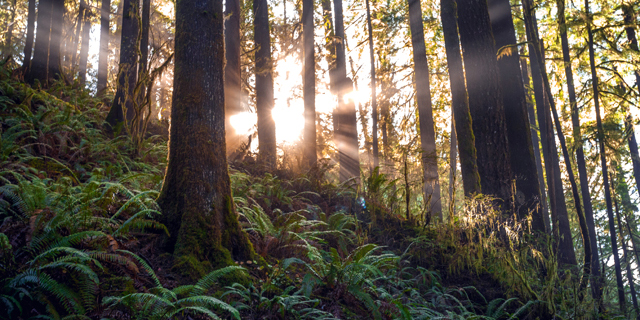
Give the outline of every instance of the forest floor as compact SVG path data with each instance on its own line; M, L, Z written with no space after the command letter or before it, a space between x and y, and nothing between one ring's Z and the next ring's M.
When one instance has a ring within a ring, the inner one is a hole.
M360 189L326 180L327 165L305 173L264 169L247 157L230 165L233 194L240 220L256 251L265 261L237 261L237 265L214 271L204 267L186 274L185 269L157 244L167 229L154 219L161 213L155 201L161 186L166 163L167 141L162 135L149 136L137 151L126 135L114 136L104 133L102 123L109 106L79 88L59 82L47 90L35 90L16 80L5 67L0 69L0 299L0 319L207 319L211 318L248 319L526 319L554 313L565 318L589 317L592 308L587 301L576 304L571 277L556 277L554 258L542 254L514 225L506 243L490 227L496 223L481 200L470 201L452 223L442 224L407 221L394 203L399 201L393 180L376 172L364 178ZM229 282L230 274L246 273L237 283Z

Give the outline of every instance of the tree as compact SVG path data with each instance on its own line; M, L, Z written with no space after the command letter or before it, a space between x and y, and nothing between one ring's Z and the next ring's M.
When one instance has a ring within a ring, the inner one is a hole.
M628 189L625 179L625 175L620 166L617 166L617 179L615 180L611 177L612 182L615 186L615 193L613 197L620 242L623 251L622 264L626 266L626 273L632 299L632 303L637 314L640 312L637 299L637 295L635 287L635 282L631 266L631 258L628 254L627 245L624 235L624 230L622 226L622 217L618 200L620 199L621 205L626 214L629 211L633 212L629 207L633 206L629 198ZM633 237L631 233L629 237Z
M79 77L79 82L83 88L87 80L86 79L87 67L89 51L90 40L91 18L92 15L90 10L87 8L84 14L84 21L82 31L82 40L80 53L78 77Z
M142 0L142 14L141 21L140 44L140 60L138 72L138 79L146 81L144 85L140 87L138 95L141 102L146 93L146 84L149 80L148 67L149 43L150 14L150 0Z
M373 166L374 168L379 166L379 156L378 127L378 109L376 89L376 73L374 52L373 43L373 32L371 20L370 0L365 0L366 8L368 31L368 37L370 61L371 95L372 119L372 140Z
M631 155L634 176L636 183L637 190L640 192L640 155L638 151L638 146L635 135L635 132L631 116L629 115L625 124L628 136L628 143ZM634 52L640 52L635 32L635 23L634 25L635 13L633 8L629 3L622 6L624 25L625 23L625 30L630 47ZM635 69L636 84L636 88L638 88L638 92L640 92L640 72Z
M68 59L69 51L71 51L71 70L75 73L78 56L78 44L81 36L83 23L85 14L87 7L84 0L80 0L78 13L76 27L73 37L73 42L71 50L67 50L66 54Z
M439 178L438 173L437 152L436 148L434 124L432 110L429 69L429 65L427 60L423 26L422 12L419 0L408 0L409 21L410 25L415 75L415 84L418 107L422 153L423 172L424 184L424 194L425 200L430 202L426 204L429 212L438 216L441 222L443 220Z
M29 0L28 7L27 25L25 45L24 48L24 55L23 66L22 64L24 74L28 74L30 65L34 39L34 35L36 16L36 0Z
M172 123L170 131L168 164L162 189L158 201L163 213L162 220L169 230L170 236L166 242L166 248L179 259L175 263L194 261L208 261L214 268L233 264L233 259L244 260L252 258L252 248L245 233L241 230L232 197L225 153L224 114L224 50L222 0L191 1L179 0L176 4L176 23L174 92L172 106Z
M513 205L511 184L512 176L503 104L499 80L498 68L495 53L495 47L491 29L490 20L486 1L480 0L459 0L457 8L460 39L463 50L463 56L470 110L477 153L477 162L481 185L482 193L496 197L496 204L505 213L509 212Z
M230 120L231 117L242 112L241 87L241 62L240 23L241 7L240 0L228 0L225 4L225 56L226 60L225 69L225 109L226 145L228 154L240 148L241 138L232 126Z
M303 0L303 12L302 16L303 28L304 75L303 79L304 109L304 113L305 123L303 131L304 156L306 165L310 167L315 166L317 160L316 147L316 122L315 99L315 64L314 41L314 21L313 17L314 9L314 0Z
M110 16L111 4L110 0L102 0L101 5L100 32L100 45L97 80L97 92L100 93L104 92L105 88L107 87L108 71L109 46L110 30Z
M34 85L37 80L40 84L46 86L47 82L48 65L49 57L49 48L51 29L51 17L53 4L53 0L40 0L38 7L37 25L34 52L26 79L30 84Z
M455 123L455 129L459 148L463 186L464 192L466 196L472 196L481 192L480 181L477 164L477 153L475 145L475 138L472 127L472 120L470 112L464 76L458 33L458 28L456 18L456 5L454 0L441 0L441 16L449 74L452 105Z
M107 116L106 121L112 130L114 130L125 121L125 111L126 109L126 121L131 121L134 114L134 89L138 79L138 60L139 44L138 39L139 27L138 22L140 5L139 0L123 0L122 4L123 8L122 29L119 68L116 93L110 110Z
M256 45L255 62L255 66L256 78L255 82L256 98L256 105L258 121L258 130L259 158L267 165L275 165L276 161L276 137L275 124L271 112L274 106L273 67L273 63L271 53L271 43L269 27L269 21L268 4L266 0L253 0L254 28L254 41Z
M11 8L10 6L11 16L9 26L6 32L5 47L4 51L5 57L10 55L13 51L12 47L13 45L12 41L13 39L13 32L15 24L14 22L16 17L17 7L17 0L11 0Z
M49 80L57 80L62 77L61 70L61 48L64 19L65 5L65 0L52 0L51 23L49 48L48 67L47 75Z
M510 152L510 161L515 180L516 190L516 207L519 219L526 219L530 214L532 217L532 229L544 232L545 228L540 202L541 197L530 132L529 122L527 117L526 98L524 90L514 26L511 11L511 6L509 0L489 0L488 3L491 20L491 27L495 42L500 84L504 109L504 113Z

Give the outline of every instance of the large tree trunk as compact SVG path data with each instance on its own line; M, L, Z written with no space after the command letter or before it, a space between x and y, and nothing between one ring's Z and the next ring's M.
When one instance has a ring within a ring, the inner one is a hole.
M347 77L346 70L345 37L343 15L342 0L334 0L335 24L335 33L336 41L334 41L336 52L335 76L338 100L338 125L337 138L339 155L340 173L340 181L345 181L352 178L358 181L360 173L359 168L359 155L357 129L357 120L354 101L344 101L344 95L353 90L353 82Z
M29 73L29 65L30 67L34 38L35 25L36 15L36 0L29 0L28 7L27 25L25 46L24 47L24 58L22 67L25 75Z
M415 75L415 85L418 107L418 111L422 152L421 156L423 165L424 193L425 201L431 201L426 203L426 207L432 215L437 215L442 223L443 220L440 187L438 171L437 155L431 97L429 67L426 53L426 49L424 35L422 12L419 0L408 0L409 21L410 25Z
M463 68L458 35L458 30L456 18L456 5L454 0L441 0L441 15L451 90L452 107L454 116L455 126L459 148L464 193L468 197L481 192L480 181L476 159L477 153L475 146L475 139L472 127L472 121L470 113Z
M91 18L92 15L88 7L84 14L84 21L82 31L82 41L81 45L78 76L81 87L84 87L86 82L86 77L88 60L90 40Z
M497 198L496 204L506 214L510 214L513 208L511 182L513 178L509 157L509 149L502 97L499 79L498 67L495 54L495 47L491 29L488 9L486 1L480 0L460 0L457 7L458 11L458 23L463 51L463 55L469 101L469 107L473 121L473 132L476 138L477 160L480 178L482 193Z
M65 0L51 0L53 1L51 16L51 29L49 47L48 73L47 75L49 81L61 79L62 77L61 62L61 54L62 34L64 22Z
M110 16L111 4L110 0L102 0L100 27L100 46L97 79L97 90L98 94L103 93L107 86L108 76L109 43L110 37Z
M310 167L315 166L317 160L316 143L316 123L315 100L315 64L314 41L314 0L303 0L303 12L302 16L303 28L304 75L303 81L304 107L304 115L305 121L303 137L304 151L305 164Z
M42 86L46 86L48 67L49 48L51 28L51 19L53 0L40 0L38 6L37 26L33 57L26 79L33 86L37 80Z
M222 0L176 1L176 21L174 89L167 170L158 203L163 211L161 219L171 234L166 243L168 250L178 258L176 263L182 263L183 268L193 264L193 259L210 262L214 268L234 264L234 259L244 261L253 257L252 248L245 233L241 230L233 201L225 153L224 114L224 50ZM184 270L188 273L195 270ZM201 275L193 274L194 278Z
M591 23L592 23L589 11L589 0L585 0L585 10L587 17L587 26L589 53L589 58L591 71L593 98L596 116L598 141L600 154L601 166L605 195L606 206L609 223L609 231L611 243L612 254L614 258L617 288L618 292L620 310L626 314L626 302L620 262L618 254L618 250L612 203L611 192L609 182L608 168L606 158L606 152L604 140L604 132L600 112L599 98L598 79L596 71L593 35Z
M523 12L525 19L526 32L529 46L531 69L537 113L538 122L543 151L552 219L553 233L556 243L556 253L560 264L577 265L566 204L564 196L559 160L553 130L553 124L550 113L550 101L546 91L543 78L545 70L544 53L539 56L534 53L542 47L539 41L537 27L537 23L532 5L529 0L523 0Z
M599 283L601 283L601 274L598 265L599 257L594 218L585 159L583 148L579 113L576 96L567 34L567 29L564 10L565 4L564 0L557 0L558 14L558 24L561 38L563 57L571 110L571 114L573 129L573 136L576 153L576 162L578 169L582 201L584 208L584 212L589 232L592 256L591 263L592 268L591 272L592 278L592 294L596 301L600 299Z
M241 37L240 24L241 7L240 0L227 0L225 6L225 56L226 60L225 69L225 110L226 146L228 155L237 150L240 146L244 138L232 127L230 120L231 117L243 112L241 94L241 45L240 41Z
M538 135L538 126L536 120L536 116L532 98L530 92L530 80L527 63L525 58L521 58L521 68L524 85L526 89L527 99L527 108L531 131L532 144L536 165L536 169L538 177L539 186L541 193L541 204L542 216L544 220L546 232L551 233L551 226L549 216L549 211L547 201L544 173L541 160L540 143Z
M149 76L148 67L149 44L150 12L150 0L142 0L142 10L140 38L140 62L138 72L138 80L145 80L144 85L139 88L138 97L139 95L139 101L142 101L146 95L146 89Z
M126 109L126 120L131 121L134 115L134 89L138 79L138 37L139 27L138 23L139 11L139 0L123 0L122 11L123 9L121 40L119 69L116 94L113 101L111 108L107 116L106 121L111 128L114 129L125 121L125 115L122 111Z
M17 11L16 0L12 0L11 3L11 15L8 28L7 28L4 54L5 58L13 53L13 48L12 50L13 42L12 44L13 36L13 31L15 24L16 13Z
M259 158L267 165L272 166L276 164L276 136L275 123L272 117L271 112L274 106L273 64L271 53L271 45L269 27L269 21L268 4L266 0L253 0L254 26L254 37L257 48L255 55L256 89L256 103L258 123Z
M331 0L323 0L321 1L323 13L323 23L325 27L325 45L329 54L327 57L328 70L330 81L330 90L332 94L336 94L337 90L336 83L336 64L335 59L336 55L335 40L335 35L333 27L332 15ZM334 108L332 115L333 137L334 145L338 146L339 125L338 121L339 121L338 109Z
M75 31L73 36L72 47L71 49L67 48L66 53L67 59L70 53L71 55L71 64L70 68L74 77L75 75L76 65L78 57L78 45L80 40L85 13L86 9L86 5L84 1L85 0L81 0L79 6L77 21Z
M370 61L371 93L372 121L372 140L373 166L374 168L379 166L379 157L378 126L378 111L376 87L376 77L375 58L374 53L371 17L370 6L369 0L365 0L367 13L368 35Z
M495 41L495 46L498 58L497 60L507 132L510 154L510 161L514 176L516 188L515 203L519 218L523 220L532 215L531 223L533 230L544 232L545 227L541 209L541 197L531 139L529 122L527 117L526 98L524 90L516 38L509 0L489 0L488 3L491 20L491 26Z

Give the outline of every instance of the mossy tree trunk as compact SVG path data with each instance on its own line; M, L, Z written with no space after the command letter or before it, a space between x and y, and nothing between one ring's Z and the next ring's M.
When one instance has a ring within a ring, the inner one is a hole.
M511 184L513 177L511 167L506 125L494 43L487 4L485 0L459 0L457 8L458 18L458 24L462 48L470 110L477 153L477 162L481 185L482 193L497 198L496 204L506 214L511 214L513 205L513 196Z
M426 50L422 12L419 0L408 0L409 21L411 34L415 75L415 87L417 99L421 142L424 186L423 190L425 201L430 201L426 205L431 214L436 216L443 222L441 196L438 169L437 155L431 97L429 67Z
M227 154L230 154L239 148L243 140L242 138L231 125L230 118L242 112L241 85L241 45L240 41L241 37L240 25L241 17L241 7L240 0L227 0L225 6L225 17L227 17L225 23L225 56L226 60L225 69L225 118Z
M304 118L305 120L303 134L304 156L304 161L308 167L312 167L316 165L317 158L316 145L316 122L315 99L315 65L314 40L314 0L304 0L302 17L303 27L303 41L304 63L303 89L304 101Z
M51 26L51 19L53 0L40 0L38 6L37 25L35 42L33 56L26 79L30 84L34 85L37 80L41 85L46 86L47 80L49 49Z
M213 268L232 264L234 259L242 260L252 258L252 247L245 233L241 230L232 197L225 150L224 117L224 46L222 0L193 1L189 0L178 0L176 4L176 23L174 92L172 106L172 124L170 130L168 165L162 189L158 201L163 213L161 220L169 230L170 236L166 242L166 248L182 261L209 262Z
M67 63L69 59L69 53L71 56L71 63L70 67L72 75L75 75L77 59L78 59L78 53L77 51L79 42L81 38L82 29L86 8L87 7L84 0L80 0L76 26L75 27L75 31L73 35L72 47L71 49L67 48L66 52L67 59Z
M82 88L86 82L86 77L88 60L90 39L91 20L92 14L88 7L84 13L84 18L82 30L82 38L80 54L78 74L79 82Z
M514 176L516 189L515 204L519 218L524 221L530 214L532 218L531 224L533 229L544 233L545 227L541 209L541 197L534 156L526 105L526 98L523 83L514 25L509 0L489 0L488 3L491 20L491 26L494 37L499 75L510 153L510 161Z
M275 123L271 114L274 104L273 64L271 50L271 41L269 27L269 21L268 2L265 0L253 0L254 28L254 41L257 48L255 55L255 77L256 103L258 127L259 159L267 165L272 166L276 164L276 134Z
M115 129L125 121L125 115L123 111L126 109L126 120L129 121L133 118L134 112L134 90L138 77L138 59L139 46L138 38L139 28L138 19L140 15L139 9L140 5L139 0L123 0L122 5L122 9L123 13L121 39L119 69L118 74L116 94L106 120L111 129Z
M139 81L145 79L149 80L148 66L149 44L150 16L150 6L151 0L142 0L141 20L140 35L140 59L138 73L138 77ZM146 94L147 83L145 81L145 84L139 88L138 96L138 100L141 104Z
M108 76L109 41L110 39L110 20L111 0L102 0L101 5L100 32L100 42L99 57L97 77L97 91L100 95L107 86Z
M36 16L36 0L29 0L28 7L27 24L26 37L24 49L23 54L24 54L24 58L22 66L25 74L28 74L28 69L31 62L31 58L33 47L35 26Z
M467 197L481 192L480 181L477 164L477 152L475 146L475 138L472 127L472 121L470 113L462 62L456 17L456 4L454 0L441 0L441 21L442 21L450 83L452 106L459 149L464 193Z

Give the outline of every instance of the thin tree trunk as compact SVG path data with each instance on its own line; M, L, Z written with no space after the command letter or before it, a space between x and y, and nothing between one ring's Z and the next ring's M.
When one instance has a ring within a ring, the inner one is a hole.
M84 20L82 32L82 40L80 54L79 67L78 76L81 87L84 87L86 82L86 78L88 59L90 40L91 18L91 12L87 9L84 14Z
M613 196L617 223L620 241L621 241L621 246L623 250L622 264L626 266L626 273L629 284L632 301L637 316L639 312L636 290L635 289L635 282L631 268L631 258L628 257L626 241L624 237L624 230L622 226L622 218L618 201L618 198L624 196L623 192L626 192L628 198L628 190L624 181L625 177L621 170L621 167L618 166L618 177L616 185L616 192ZM626 209L624 203L624 199L621 199L623 203L622 202L623 209ZM611 178L612 184L614 180L612 174Z
M600 292L598 288L602 282L600 270L598 266L599 257L597 247L597 243L594 218L585 158L584 154L580 123L579 110L578 110L568 41L564 10L565 6L564 0L557 0L558 14L558 24L560 31L564 64L571 109L571 114L573 129L573 136L576 153L576 162L578 169L582 202L584 206L584 212L589 232L592 256L591 262L592 270L592 294L596 300L600 300Z
M336 58L335 35L333 27L332 15L331 0L323 0L321 1L323 13L323 23L325 27L325 44L329 54L327 57L328 70L330 81L330 90L332 94L337 94L338 89L336 86ZM336 147L338 146L339 126L339 121L338 108L336 107L332 112L333 139Z
M538 136L538 128L534 106L530 92L530 80L527 63L525 58L521 58L521 68L523 80L527 97L527 108L531 131L532 145L536 164L536 168L541 195L541 203L542 215L544 220L546 232L551 233L551 226L549 216L549 211L547 201L547 191L545 186L544 173L541 160L540 145L540 140Z
M168 161L167 170L158 203L163 212L161 219L170 231L170 236L165 244L167 249L176 256L176 265L181 264L181 268L192 266L195 270L183 269L184 273L199 277L193 262L208 261L211 267L216 268L234 264L234 260L244 261L255 257L248 238L240 227L232 196L225 152L224 113L224 49L222 0L207 0L203 1L176 1L175 71Z
M57 80L62 78L61 63L61 50L63 25L64 25L65 0L53 0L53 3L51 17L51 30L49 46L48 76L48 80Z
M531 214L532 218L531 224L533 229L544 233L545 227L540 202L541 197L532 145L529 122L527 116L526 98L523 83L514 25L511 12L511 6L509 0L489 0L488 3L492 29L498 58L497 62L504 109L504 114L507 131L510 154L510 160L516 187L515 203L519 219L524 220Z
M456 18L456 5L454 0L440 0L441 14L449 74L451 93L452 106L455 123L455 129L460 152L461 171L465 196L469 197L481 192L480 179L477 163L477 153L475 145L475 139L472 127L472 122L466 88L458 35L458 30Z
M376 88L376 78L375 61L373 43L372 27L369 0L365 0L366 5L366 9L368 29L368 36L370 61L371 92L372 120L372 135L373 145L372 149L373 155L373 164L374 168L379 166L379 148L377 128L378 112Z
M138 80L144 80L144 85L139 89L139 93L140 101L142 101L146 94L146 84L149 80L148 66L149 44L150 13L150 0L142 0L142 9L140 37L140 63L138 71Z
M633 122L631 115L628 115L625 123L628 136L628 143L631 155L634 176L637 190L640 194L640 156L638 150L638 145L636 140ZM635 33L635 13L633 8L630 4L622 5L623 17L627 38L630 44L631 49L639 53L638 43ZM639 93L640 91L640 72L635 69L636 85Z
M413 48L413 55L415 75L415 90L417 98L418 110L418 118L420 126L421 154L423 169L424 189L423 189L425 201L429 200L431 203L426 203L426 207L432 215L437 215L442 223L443 219L442 206L438 169L437 155L431 97L429 67L426 50L423 26L422 12L419 0L408 0L409 21L411 33L411 40Z
M49 48L51 28L51 17L53 4L53 0L40 0L38 6L37 27L33 58L30 65L27 80L31 85L35 85L36 79L42 86L46 86L48 67Z
M242 112L241 83L241 45L240 41L241 37L240 24L241 16L241 0L227 0L225 4L225 56L226 60L225 69L225 119L227 155L231 154L239 148L243 140L242 133L238 133L231 125L230 118Z
M25 75L29 73L29 67L31 62L31 58L33 46L36 16L36 0L29 0L28 6L27 29L26 34L26 38L24 50L24 58L22 67Z
M139 27L138 23L139 11L139 0L123 0L122 12L123 10L120 55L117 88L113 103L106 120L111 129L115 130L119 125L125 121L125 115L127 121L131 121L134 115L134 89L138 79L138 46L139 44L138 39ZM126 109L126 114L122 111Z
M276 138L275 123L271 115L271 112L274 106L273 71L273 63L271 53L271 43L269 27L269 21L268 4L266 0L253 0L254 26L254 37L257 48L255 55L256 89L256 101L258 121L259 158L267 165L272 166L276 165Z
M304 80L303 84L304 88L304 115L305 121L303 138L304 142L304 154L306 165L312 167L316 165L317 158L316 145L316 123L315 100L315 64L314 41L314 0L304 0L302 17L303 23L303 40L304 62Z
M533 18L535 14L530 0L523 0L523 11L531 61L531 68L539 127L545 162L545 166L552 218L552 234L557 243L557 250L558 259L561 264L577 265L568 216L560 172L559 160L553 132L553 123L551 119L550 105L552 101L547 93L547 89L544 83L544 78L546 74L544 56L541 51L543 46L538 37L537 21Z
M75 77L76 64L78 59L78 47L82 31L82 29L86 7L84 0L80 0L79 9L77 20L76 27L74 34L73 42L73 46L71 50L68 49L66 50L67 52L71 51L71 67L72 73Z
M101 23L100 40L100 46L97 79L97 90L98 94L102 94L107 87L108 75L109 46L110 34L110 20L111 0L102 0L101 14L100 25Z
M451 123L450 146L450 165L449 188L449 197L450 201L449 214L449 221L453 223L453 218L455 215L455 184L457 165L457 155L456 130L454 122L454 114L452 109L451 117L452 117Z
M6 33L5 50L5 54L4 52L5 57L9 56L13 51L11 47L12 47L13 43L12 44L13 36L13 30L15 25L16 11L17 11L16 0L12 0L11 3L11 16L8 27Z
M602 173L605 192L605 199L609 224L612 253L614 260L620 310L626 314L626 302L620 262L618 251L612 204L611 193L609 182L609 177L606 159L606 151L604 141L604 132L600 112L599 98L598 79L595 64L595 57L593 35L591 27L592 22L589 11L589 0L585 0L585 12L587 16L587 27L589 51L589 56L592 80L593 97L596 116L597 129Z
M484 194L493 196L497 198L496 204L506 214L513 212L513 195L511 185L513 176L509 159L509 149L502 97L499 79L498 67L495 55L495 47L492 34L488 9L486 1L480 0L460 0L457 7L458 11L458 22L463 53L467 88L469 96L469 107L473 121L473 132L476 138L477 160L482 190Z

